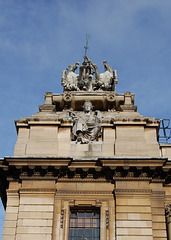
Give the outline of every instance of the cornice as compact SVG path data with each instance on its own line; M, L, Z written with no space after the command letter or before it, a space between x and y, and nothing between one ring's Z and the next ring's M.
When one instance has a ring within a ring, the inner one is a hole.
M115 189L114 192L115 195L131 194L133 193L134 194L138 194L139 196L139 194L143 195L146 194L151 195L152 191L151 189Z
M83 191L75 190L77 191L72 190L74 191L62 190L57 190L56 194L59 195L69 195L67 194L72 195L79 195L77 194L82 195L113 195L112 191L98 191L100 190L94 191Z
M41 181L51 180L57 182L91 182L97 183L104 182L108 182L113 184L117 181L147 181L155 183L162 183L166 186L171 183L171 166L168 162L167 158L134 157L95 158L93 159L74 159L70 157L39 157L41 156L34 157L30 156L26 157L20 157L16 156L14 157L6 157L0 161L1 185L2 185L1 192L1 198L4 199L4 206L6 202L6 190L8 187L9 182L15 181L22 182L22 180L43 180Z
M136 177L138 178L134 177L113 177L113 180L118 181L147 181L151 182L152 180L152 178L151 178L143 177L145 178L141 177Z
M18 196L19 190L17 189L8 189L6 190L7 194L17 194Z
M91 179L106 179L106 181L113 181L117 180L120 181L124 180L133 181L135 180L142 181L146 180L156 182L164 182L167 184L171 182L170 176L171 172L171 168L162 167L165 165L167 159L165 158L111 158L86 159L59 158L33 157L26 157L28 158L20 157L6 157L4 161L4 165L1 165L1 169L5 178L11 180L11 178L18 180L27 179L42 179L44 180L49 179L53 179L57 180L61 178L65 177L65 181L70 181L73 179L80 181L80 179L87 179L87 181L91 181L88 176L92 175ZM155 162L154 166L149 164L154 161ZM133 162L138 164L136 165L130 164Z
M53 194L51 193L55 194L56 190L55 188L21 188L19 191L20 194L28 193L26 194L30 193L31 195L33 192L40 193Z
M152 191L152 198L157 198L155 197L160 198L158 197L163 198L165 197L165 192L163 191Z

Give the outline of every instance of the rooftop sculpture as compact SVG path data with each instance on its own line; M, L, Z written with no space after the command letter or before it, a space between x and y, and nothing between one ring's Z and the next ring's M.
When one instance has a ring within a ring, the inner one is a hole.
M94 63L85 55L84 57L84 61L83 62L79 68L79 74L76 74L75 71L78 67L79 66L79 62L77 62L73 65L69 65L67 69L62 71L62 84L64 88L64 91L115 91L115 84L117 84L118 83L117 70L112 70L112 67L108 65L107 60L103 61L104 68L105 72L103 73L99 73L97 65Z
M115 91L115 84L118 84L117 71L112 69L112 67L108 65L107 61L103 61L104 68L105 72L103 73L99 73L97 65L90 60L86 55L86 52L88 48L88 42L86 43L84 60L80 67L79 66L79 61L72 65L69 65L67 69L62 71L62 83L64 90L65 102L72 101L72 94L76 91L80 92L109 91ZM93 141L97 141L101 135L101 115L100 111L92 112L93 108L92 102L86 100L83 107L83 111L79 114L69 110L69 114L73 122L72 135L72 139L78 143L85 144ZM79 67L79 74L74 73L78 67Z

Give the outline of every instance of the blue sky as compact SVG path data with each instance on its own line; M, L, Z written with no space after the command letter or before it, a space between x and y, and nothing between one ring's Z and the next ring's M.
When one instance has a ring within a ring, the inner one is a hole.
M1 86L0 103L1 116L0 125L0 157L9 156L13 155L14 145L17 137L14 124L14 120L18 119L22 116L30 116L34 114L38 111L38 106L44 103L44 93L48 91L58 93L62 93L61 81L62 71L69 65L77 61L82 62L84 53L85 37L86 33L91 34L91 38L89 42L89 49L87 54L90 59L98 65L100 72L103 72L103 60L107 60L113 68L118 70L119 83L116 90L118 94L127 91L135 92L135 102L138 106L138 112L146 117L167 118L171 119L171 106L170 101L171 85L170 81L171 75L171 0L89 0L85 1L71 0L0 0L0 82ZM4 213L1 205L0 210L0 238L2 233L2 224L4 217Z

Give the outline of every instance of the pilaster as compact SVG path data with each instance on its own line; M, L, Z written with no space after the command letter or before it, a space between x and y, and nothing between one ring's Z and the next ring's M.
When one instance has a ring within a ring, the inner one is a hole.
M19 206L19 184L16 182L12 182L10 185L8 190L7 191L7 203L5 219L4 225L3 234L2 240L16 240L16 231L18 218Z

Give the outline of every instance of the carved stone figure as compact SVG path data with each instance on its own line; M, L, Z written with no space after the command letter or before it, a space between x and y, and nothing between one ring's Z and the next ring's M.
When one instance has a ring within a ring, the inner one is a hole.
M92 89L93 74L94 74L93 68L91 64L90 65L91 61L86 57L88 56L84 56L84 61L80 67L79 75L78 80L78 86L80 90L84 90L91 91Z
M84 61L80 67L79 70L79 74L76 74L75 71L78 68L79 64L77 61L74 65L69 65L66 73L65 69L62 73L62 85L64 86L64 90L67 91L94 91L98 90L107 91L114 91L115 89L115 84L117 84L118 83L117 72L116 70L112 70L112 67L108 65L107 61L103 61L104 69L105 67L105 72L100 74L99 74L97 65L90 60L87 56L84 56Z
M115 90L114 83L114 76L113 72L112 67L107 64L107 61L104 60L103 63L105 71L105 72L100 74L100 80L101 84L100 88L103 90Z
M99 111L92 112L93 107L91 102L89 101L85 101L83 108L83 113L75 117L74 118L74 123L72 132L75 140L76 140L77 143L82 143L80 144L88 143L91 141L97 141L100 136L101 132L101 115Z
M79 62L77 62L73 65L69 65L67 69L67 74L65 69L64 71L63 69L62 76L62 84L64 88L64 90L70 91L79 90L78 85L77 87L78 83L78 74L75 73L75 71L78 67L79 66Z
M97 65L90 60L89 61L90 64L94 70L94 72L93 72L95 75L95 80L93 77L92 82L92 88L93 90L97 90L101 87L102 83L100 80L100 76Z
M68 72L75 72L75 71L78 67L79 66L79 62L77 62L73 65L69 65L67 69Z

